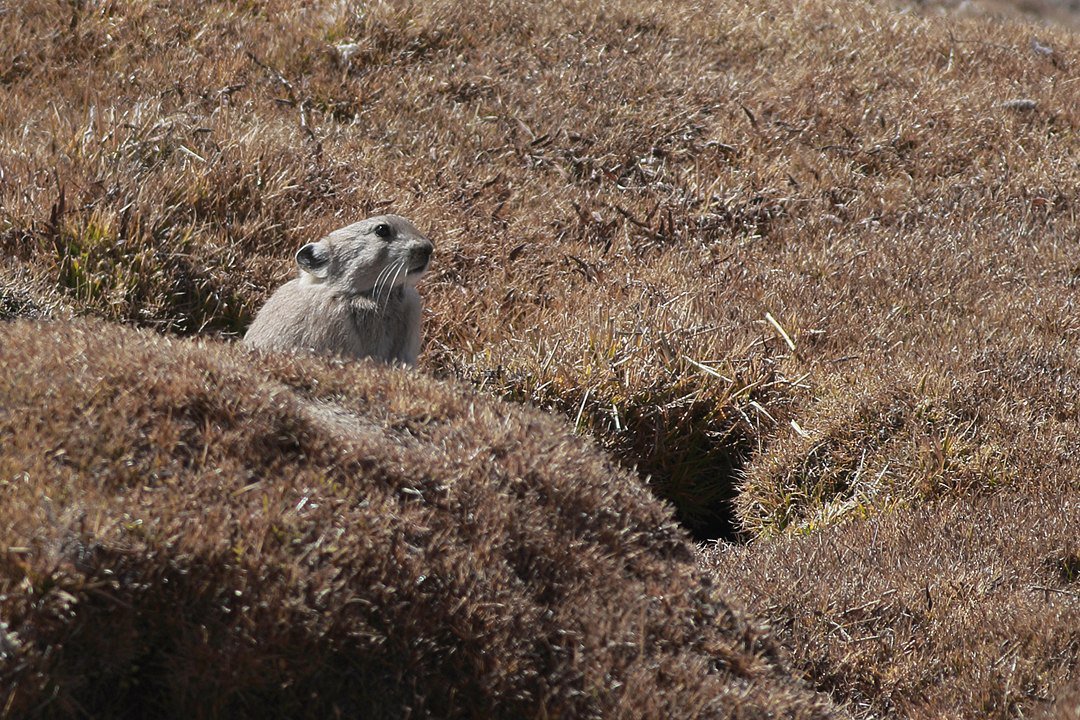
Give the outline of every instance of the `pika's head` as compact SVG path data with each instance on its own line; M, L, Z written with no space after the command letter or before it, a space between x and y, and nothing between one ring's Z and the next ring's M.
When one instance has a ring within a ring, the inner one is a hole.
M325 283L349 294L380 294L400 285L413 285L427 272L434 246L418 229L405 219L396 215L379 215L334 231L319 241L304 245L295 256L304 282Z

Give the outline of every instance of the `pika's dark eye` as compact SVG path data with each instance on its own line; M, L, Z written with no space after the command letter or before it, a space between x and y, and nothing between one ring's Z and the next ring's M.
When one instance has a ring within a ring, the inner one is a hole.
M389 238L392 234L392 228L387 223L381 223L375 227L374 231L376 235L382 238Z

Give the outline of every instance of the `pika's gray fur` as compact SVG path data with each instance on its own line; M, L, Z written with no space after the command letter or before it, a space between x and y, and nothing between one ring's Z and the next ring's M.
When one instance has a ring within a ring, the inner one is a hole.
M255 348L278 351L302 350L351 358L370 357L390 363L415 364L420 347L422 302L414 284L427 272L433 250L432 242L408 221L397 215L381 215L338 229L317 242L304 245L295 255L301 274L278 289L259 312L244 337L244 343Z

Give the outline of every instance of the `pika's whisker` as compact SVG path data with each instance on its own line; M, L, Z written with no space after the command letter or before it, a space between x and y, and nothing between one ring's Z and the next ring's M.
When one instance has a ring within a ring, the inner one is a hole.
M388 286L386 298L384 302L384 308L388 304L394 289L395 285L403 270L405 269L406 265L405 261L400 261L395 264L395 271L392 278L390 280Z
M389 263L381 269L374 283L372 290L372 298L377 302L381 292L382 285L389 276L390 271L393 267L394 263Z

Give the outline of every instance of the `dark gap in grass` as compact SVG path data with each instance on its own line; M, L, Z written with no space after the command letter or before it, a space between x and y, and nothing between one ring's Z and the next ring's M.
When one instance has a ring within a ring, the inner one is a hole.
M626 424L621 434L610 426L600 430L599 442L610 447L623 464L634 468L648 483L654 494L672 504L678 520L698 542L717 540L734 542L742 540L733 502L737 494L739 474L748 456L749 439L740 432L738 424L707 400L698 400L682 408L659 405L638 407L621 421ZM614 435L613 441L605 437L608 432Z
M1064 584L1070 584L1074 582L1080 581L1080 551L1064 552L1061 557L1053 558L1048 562L1051 568L1056 574L1058 580Z
M47 310L27 294L19 290L0 286L0 320L12 320L18 318L39 318L47 315Z
M196 269L189 259L173 257L172 290L169 296L169 313L165 321L169 328L184 335L207 331L223 332L232 335L240 335L250 322L251 318L242 301L231 293L225 291L210 277Z
M611 398L599 397L592 391L585 395L579 390L536 388L532 377L512 374L505 369L485 370L460 366L446 369L452 377L463 378L509 402L531 404L562 415L611 454L618 463L640 477L654 495L672 505L677 519L696 541L744 542L747 538L736 515L735 500L739 490L743 470L750 457L758 430L747 425L746 415L734 405L753 399L760 404L784 403L784 398L774 391L755 391L753 396L721 398L687 392L691 385L677 381L638 392L633 397L620 399L617 420Z

